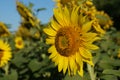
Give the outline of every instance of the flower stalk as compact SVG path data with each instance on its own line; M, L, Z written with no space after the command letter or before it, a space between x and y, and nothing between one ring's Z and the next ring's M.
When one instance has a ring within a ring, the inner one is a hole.
M87 64L88 71L90 75L91 80L96 80L96 73L94 71L94 67L90 66L92 65Z

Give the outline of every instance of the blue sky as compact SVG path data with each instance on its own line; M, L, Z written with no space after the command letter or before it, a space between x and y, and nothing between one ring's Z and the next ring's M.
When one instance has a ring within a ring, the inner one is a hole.
M21 19L19 14L16 9L16 0L1 0L0 3L0 21L6 23L7 24L11 24L11 28L12 26L11 30L14 31L12 30L17 30L18 26L20 25L20 21ZM40 11L37 16L41 21L43 23L47 23L52 16L53 14L53 9L55 5L54 4L53 0L20 0L18 1L25 3L23 4L28 5L30 1L31 2L34 4L33 10L40 8L46 8L46 10Z

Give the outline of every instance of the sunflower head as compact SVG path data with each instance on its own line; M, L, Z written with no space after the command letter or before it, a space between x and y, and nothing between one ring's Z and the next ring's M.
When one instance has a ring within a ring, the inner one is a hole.
M79 48L79 34L75 31L73 27L66 27L64 28L60 28L57 33L56 35L55 42L55 46L57 51L58 51L60 55L67 56L74 55L75 51L77 51Z
M30 37L31 36L30 31L28 28L23 25L19 26L19 27L16 33L17 36L28 37Z
M75 7L71 10L70 10L66 7L62 8L61 7L54 9L54 17L51 21L51 25L44 29L44 31L48 36L47 40L46 38L46 43L51 45L51 46L48 50L49 53L51 53L49 58L52 59L53 62L55 62L55 65L58 65L58 70L59 72L63 70L64 75L67 70L68 70L69 75L75 75L77 71L79 75L83 76L83 62L85 62L93 66L92 57L90 50L94 50L99 48L98 47L92 43L97 40L100 39L97 35L97 33L92 32L91 28L92 26L93 20L89 21L86 16L79 12L80 8L81 7Z
M26 22L26 24L31 26L34 27L40 23L40 20L36 18L33 14L31 9L26 6L22 3L18 1L16 1L16 4L17 10L21 16L23 21L24 22L21 22L25 24Z
M26 19L29 17L33 17L33 15L31 13L30 9L28 8L22 3L18 1L16 1L16 4L17 10L22 17Z
M0 40L0 67L2 67L7 64L10 59L12 58L11 49L8 43L3 41L4 40Z
M118 53L117 57L120 58L120 48L118 49Z
M108 15L109 14L107 14L103 11L97 11L95 15L98 20L99 24L102 26L103 26L104 29L109 29L110 27L113 23L113 22Z
M0 36L9 36L10 34L9 30L8 30L6 25L4 23L0 22Z
M16 37L15 40L15 47L19 49L25 48L24 47L24 43L22 37Z
M34 35L35 38L38 39L40 38L40 32L38 31L36 31Z
M56 3L57 7L63 7L67 5L67 6L72 7L76 5L77 5L77 0L54 0Z

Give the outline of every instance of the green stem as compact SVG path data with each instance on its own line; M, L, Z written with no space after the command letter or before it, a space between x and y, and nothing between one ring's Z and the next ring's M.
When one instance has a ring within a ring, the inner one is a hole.
M7 63L4 68L6 76L7 74L8 76L8 72L9 66Z
M94 67L90 66L92 65L87 64L88 71L90 75L91 80L96 80L96 74L94 72Z

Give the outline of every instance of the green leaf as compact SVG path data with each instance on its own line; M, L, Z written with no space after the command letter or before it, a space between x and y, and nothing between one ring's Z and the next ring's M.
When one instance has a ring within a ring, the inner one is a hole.
M46 10L46 8L39 8L38 7L37 12L44 10Z
M96 56L93 57L93 61L94 65L100 60L101 54L99 53L97 53Z
M116 76L112 75L104 75L100 77L102 78L100 79L109 80L118 80Z
M23 53L16 53L14 57L14 58L10 61L18 67L20 67L23 63L27 62L27 58L25 58L23 57Z
M113 69L115 67L120 67L120 63L119 65L120 61L119 59L110 58L107 54L102 54L101 57L101 59L99 63L98 64L100 68L105 69Z
M31 61L28 65L28 66L32 71L33 72L34 72L40 69L41 64L40 63L38 60L34 59L35 60L31 60Z
M113 75L118 76L120 77L120 70L117 70L107 69L103 71L103 74L109 74Z
M111 62L111 58L106 54L103 55L102 53L101 59L102 58L98 64L100 68L105 69L113 69L113 67L111 63L109 62Z
M18 80L18 76L16 70L13 70L12 69L11 74L3 76L5 77L0 78L0 80Z

